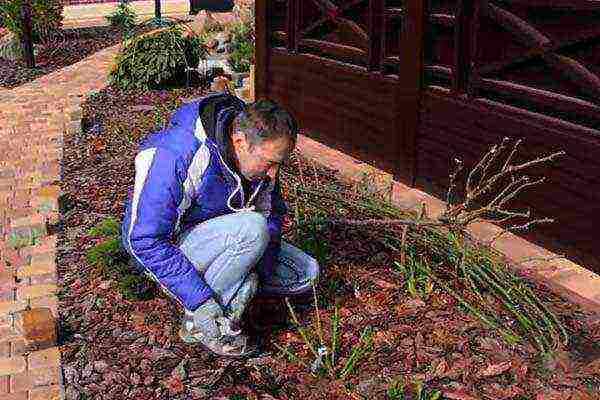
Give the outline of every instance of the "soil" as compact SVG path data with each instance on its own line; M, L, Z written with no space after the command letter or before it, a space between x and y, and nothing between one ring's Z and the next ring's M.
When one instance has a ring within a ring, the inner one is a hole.
M0 58L0 88L10 89L31 81L67 66L74 64L100 50L116 45L122 41L122 33L116 28L106 26L102 27L92 27L65 29L58 32L45 43L34 45L38 52L34 68L28 68L23 60L12 61ZM135 32L142 33L155 29L148 25L140 25Z
M324 272L318 288L319 320L329 341L335 302L340 306L342 336L337 365L344 365L366 326L373 330L373 346L345 380L331 379L324 374L313 376L301 362L310 365L314 359L289 319L282 301L257 301L248 316L247 330L262 339L264 355L249 361L224 360L179 340L177 333L182 312L174 302L160 292L145 301L126 301L115 282L99 267L88 264L86 251L103 240L90 235L87 230L108 216L121 220L128 192L133 186L136 145L148 134L159 129L182 102L202 95L204 90L197 88L154 91L141 95L108 88L83 103L84 131L64 137L62 224L59 235L60 323L60 336L67 394L75 399L403 399L387 391L394 379L425 382L428 390L441 390L445 399L599 399L600 387L600 320L550 293L546 288L530 283L565 324L572 341L551 356L541 357L528 341L511 347L492 329L488 328L435 286L431 294L421 299L411 297L405 289L403 276L392 266L398 255L382 244L373 228L336 227L318 231L316 242L308 245L297 215L320 212L335 218L361 218L356 212L313 197L311 210L302 202L311 200L293 190L297 184L313 188L329 187L339 196L352 199L357 189L338 181L336 173L294 155L281 174L283 190L290 209L284 224L284 238L303 248L324 249L319 258ZM298 318L314 335L317 320L311 309L303 307ZM406 399L416 398L406 390ZM282 347L296 357L281 352Z

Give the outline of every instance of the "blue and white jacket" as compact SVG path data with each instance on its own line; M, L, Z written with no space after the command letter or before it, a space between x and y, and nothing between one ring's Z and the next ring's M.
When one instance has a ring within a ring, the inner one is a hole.
M135 160L135 184L127 202L122 228L122 243L124 247L144 270L188 310L192 311L214 294L190 261L174 243L180 233L197 224L216 217L248 209L252 206L267 218L270 241L261 261L256 265L262 278L271 274L276 256L279 252L282 220L287 208L282 200L279 182L253 181L250 186L250 199L245 198L240 177L228 163L228 129L236 114L245 109L245 103L237 97L227 94L212 94L183 106L175 112L166 128L149 136L141 145Z

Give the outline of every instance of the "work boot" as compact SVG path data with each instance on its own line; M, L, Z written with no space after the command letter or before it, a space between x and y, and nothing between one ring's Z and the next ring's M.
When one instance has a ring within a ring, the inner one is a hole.
M206 349L220 356L236 358L243 358L254 355L258 352L256 345L251 342L248 336L242 334L232 323L230 319L224 316L221 307L214 299L210 299L193 312L186 311L179 334L181 339L185 342L191 344L199 344Z

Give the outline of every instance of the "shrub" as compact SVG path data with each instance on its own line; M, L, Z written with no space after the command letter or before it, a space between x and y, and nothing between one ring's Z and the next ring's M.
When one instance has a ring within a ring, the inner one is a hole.
M129 6L129 0L121 0L121 1L114 13L111 14L105 17L112 27L117 28L122 31L125 37L129 37L134 31L136 18L136 14L134 10Z
M132 270L128 263L129 256L122 247L118 237L112 237L100 243L88 250L87 255L87 260L91 265L101 267L104 275L117 281L117 287L125 299L130 300L146 300L152 297L156 288L154 283L146 277ZM109 235L113 234L111 223L100 225L95 228L102 226L104 234Z
M101 266L110 272L122 272L122 265L127 264L129 257L122 248L119 238L111 238L89 249L87 253L87 261L92 265L97 266Z
M31 0L32 8L32 39L34 43L46 42L50 37L52 33L61 28L63 19L62 13L64 6L62 0ZM23 31L23 26L20 15L23 0L5 0L0 3L0 19L2 19L2 23L9 31L13 33L20 39Z
M254 38L253 27L251 23L238 23L233 23L231 30L232 37L231 42L231 50L227 60L231 68L236 72L249 72L251 66L253 62L254 50Z
M116 238L120 236L121 231L121 227L119 221L111 217L104 220L99 223L94 227L89 230L89 234L93 236L100 236L106 238Z
M134 37L125 41L123 50L117 55L114 65L109 74L108 80L110 84L125 90L132 89L149 90L158 88L162 85L183 80L186 66L196 66L206 53L201 39L197 36L192 34L184 36L184 30L180 26L175 25L171 27Z

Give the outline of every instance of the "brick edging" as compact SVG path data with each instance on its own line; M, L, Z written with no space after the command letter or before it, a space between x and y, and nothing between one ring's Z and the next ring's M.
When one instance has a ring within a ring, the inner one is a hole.
M99 91L107 87L106 78L121 45L117 44L96 53L79 62L12 89L0 89L0 399L5 400L20 400L65 399L65 389L57 337L58 302L56 295L58 288L56 265L56 236L50 234L51 228L59 219L58 199L60 195L60 163L62 159L64 133L72 134L81 131L81 103L91 91Z
M523 273L531 273L532 278L546 284L556 293L592 312L600 313L600 276L567 259L556 259L549 261L538 260L516 265L522 260L532 258L549 258L557 255L509 232L494 242L492 247L504 256L513 268ZM392 185L392 202L403 209L417 211L421 203L425 202L430 217L435 218L445 209L445 202L433 196L395 181L391 175L366 164L350 156L319 143L303 135L299 135L297 148L303 155L319 164L339 171L341 178L356 183L364 172L374 173L375 179L371 185L381 188L380 180L386 185ZM473 223L468 230L470 235L477 241L486 242L503 230L493 223Z
M0 205L2 210L0 224L0 397L4 400L63 399L65 395L57 336L58 301L56 295L58 288L56 265L56 236L51 234L51 227L59 220L58 199L60 195L60 164L62 157L63 133L81 130L81 104L86 93L104 88L107 74L120 44L94 54L86 59L16 88L0 91Z

